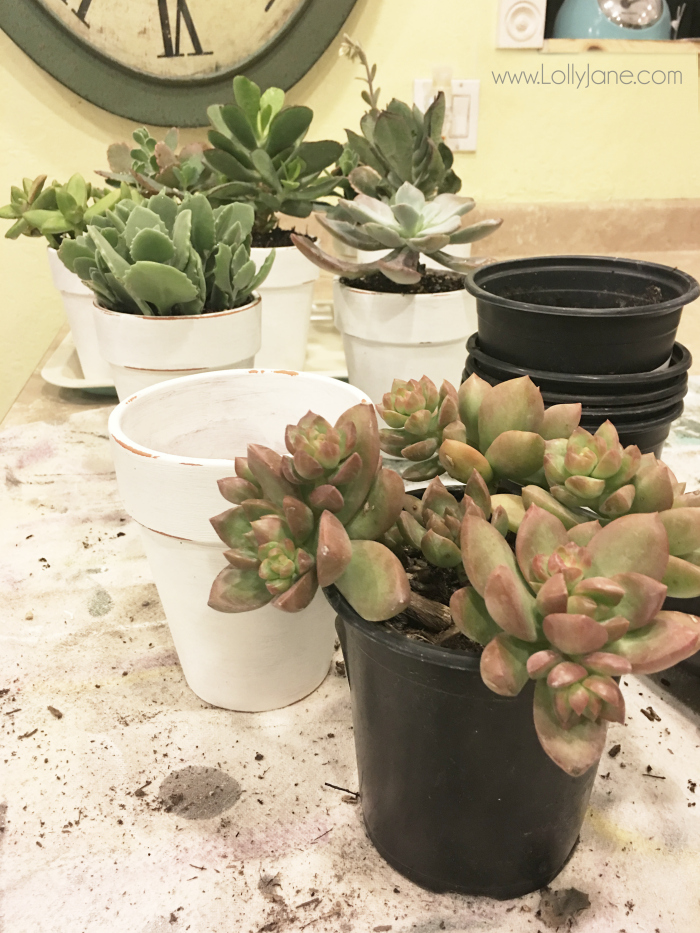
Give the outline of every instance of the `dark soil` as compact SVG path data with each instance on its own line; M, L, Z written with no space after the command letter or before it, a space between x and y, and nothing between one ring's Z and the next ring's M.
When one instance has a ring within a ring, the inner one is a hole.
M341 282L350 287L377 292L407 294L429 294L442 293L460 290L464 288L463 279L464 277L456 273L425 270L425 265L419 264L418 270L422 275L421 281L416 285L403 285L394 282L378 271L359 278L341 278Z
M255 248L279 248L293 246L290 234L297 233L296 229L284 229L276 227L270 231L261 233L253 232L252 245ZM317 237L310 237L314 242Z
M441 631L435 631L435 620L431 612L430 622L422 617L420 609L413 606L384 623L379 623L388 631L392 631L413 639L453 650L479 655L483 652L483 646L471 640L452 624L448 612L443 613L447 620ZM465 585L464 579L460 577L456 569L438 568L430 564L419 553L407 551L399 556L406 570L413 593L442 607L448 607L452 594Z
M627 293L600 291L540 289L534 291L530 288L506 288L496 293L502 298L529 303L538 306L560 308L571 308L581 310L595 310L641 308L656 305L665 301L667 297L658 285L649 284L641 295L635 295Z

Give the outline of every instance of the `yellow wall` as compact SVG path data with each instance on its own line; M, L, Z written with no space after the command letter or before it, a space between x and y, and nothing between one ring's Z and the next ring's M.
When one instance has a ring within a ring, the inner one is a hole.
M378 62L383 102L394 96L410 101L414 77L431 77L433 65L452 65L454 76L482 79L478 152L457 156L456 169L464 181L463 191L482 201L553 201L700 197L700 141L697 58L691 55L555 55L494 50L498 0L358 0L346 29L365 45L371 60ZM9 185L41 173L64 180L77 170L89 177L92 169L103 166L106 146L114 140L128 139L132 124L88 104L50 78L0 32L0 109L3 144L0 148L0 204L9 201ZM41 242L24 238L19 241L0 240L0 419L4 415L63 322L60 300L52 288ZM312 136L341 138L344 127L355 127L363 110L357 66L338 56L339 39L289 95L290 102L309 104L317 113ZM577 89L573 86L495 86L492 71L545 68L545 75L573 63L580 73L584 68L681 70L682 84L674 86L604 86Z

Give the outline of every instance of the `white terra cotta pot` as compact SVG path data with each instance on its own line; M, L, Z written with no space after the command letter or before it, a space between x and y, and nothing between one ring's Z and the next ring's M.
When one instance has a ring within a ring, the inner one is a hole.
M141 391L119 404L110 417L109 429L118 485L127 512L141 525L146 552L187 683L200 698L216 706L243 711L259 711L283 707L311 693L327 675L334 647L334 613L320 590L307 610L291 615L269 606L243 613L222 613L207 607L212 582L227 563L223 553L226 548L210 526L209 518L231 507L218 492L217 480L234 474L234 457L245 455L249 443L263 444L283 453L285 428L311 409L334 424L342 412L367 398L362 392L342 382L314 374L240 370L216 372L176 379Z
M93 309L95 295L81 280L76 274L69 271L60 260L55 249L48 248L48 261L54 286L60 293L78 357L86 382L96 386L112 386L114 382L109 364L101 355L97 338Z
M343 338L349 382L363 391L376 403L381 402L383 394L389 391L394 378L407 379L427 376L439 387L445 378L458 387L466 358L466 341L477 329L476 305L465 289L435 294L400 294L373 292L345 285L337 278L334 282L334 307L335 323Z
M146 387L182 376L217 370L247 368L253 365L261 341L261 298L256 294L251 303L229 310L196 315L166 316L149 316L112 311L93 304L94 321L101 352L110 365L118 396L121 400Z
M269 275L258 289L262 299L262 345L256 357L256 365L266 368L300 370L304 368L313 297L314 285L320 274L320 269L312 263L294 246L277 248L274 262ZM258 269L270 252L269 248L252 248L251 257Z

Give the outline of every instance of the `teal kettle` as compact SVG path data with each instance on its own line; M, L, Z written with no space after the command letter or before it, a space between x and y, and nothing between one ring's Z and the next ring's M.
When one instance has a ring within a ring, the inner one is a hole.
M671 16L666 0L565 0L556 17L553 34L553 38L618 39L630 39L667 40L671 38Z

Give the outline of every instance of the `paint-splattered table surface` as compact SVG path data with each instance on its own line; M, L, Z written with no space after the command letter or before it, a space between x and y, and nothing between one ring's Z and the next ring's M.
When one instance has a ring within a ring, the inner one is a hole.
M698 933L700 919L700 718L656 680L627 678L628 723L611 729L578 848L551 890L510 902L428 893L412 885L385 864L365 837L357 791L348 683L338 662L315 694L285 710L255 715L229 712L203 704L185 685L136 527L123 512L115 484L106 433L110 403L64 393L59 397L23 397L0 432L1 497L0 814L0 928L6 933L257 933L307 930L311 933L479 931L534 933L571 928L586 933ZM694 385L684 418L673 433L665 458L692 487L700 486L700 383ZM700 685L690 679L684 689L700 697Z

